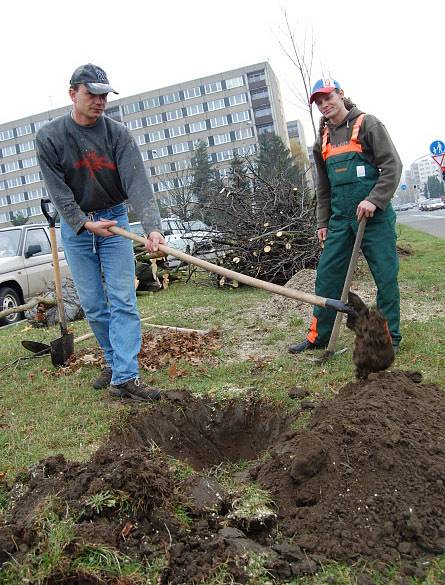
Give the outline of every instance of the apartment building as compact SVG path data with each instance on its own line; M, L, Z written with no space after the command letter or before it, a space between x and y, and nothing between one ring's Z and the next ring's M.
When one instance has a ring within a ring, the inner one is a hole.
M167 205L174 204L174 191L191 180L188 171L196 144L200 141L207 143L209 155L222 176L227 175L233 155L254 155L258 147L258 138L262 133L275 132L289 148L289 140L278 80L269 64L264 62L115 100L109 103L106 110L107 115L125 124L135 137L155 194ZM40 200L46 193L35 151L35 134L42 125L70 110L71 105L0 125L0 227L7 226L16 214L21 214L33 221L41 221Z

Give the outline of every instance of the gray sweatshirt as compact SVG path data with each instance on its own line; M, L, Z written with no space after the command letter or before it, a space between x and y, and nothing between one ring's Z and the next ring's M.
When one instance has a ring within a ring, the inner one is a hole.
M76 123L69 113L51 121L39 130L36 137L36 150L41 169L51 200L59 213L76 233L81 233L88 218L87 213L110 208L127 200L140 220L146 233L153 231L161 231L161 221L158 206L146 174L143 162L138 148L132 136L125 126L103 115L93 126L82 126Z

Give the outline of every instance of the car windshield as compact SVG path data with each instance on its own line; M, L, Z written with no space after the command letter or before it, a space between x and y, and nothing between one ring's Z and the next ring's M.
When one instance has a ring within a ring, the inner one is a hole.
M195 221L191 221L187 222L189 230L192 231L209 231L210 227L203 222L199 220L193 220Z
M0 257L12 257L18 255L18 249L20 237L20 230L14 229L10 229L12 230L0 231Z

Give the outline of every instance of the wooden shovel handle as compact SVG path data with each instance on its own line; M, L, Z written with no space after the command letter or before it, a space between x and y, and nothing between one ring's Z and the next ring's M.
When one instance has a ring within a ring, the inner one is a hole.
M348 295L352 282L354 273L356 266L367 221L366 217L363 217L360 222L358 228L350 261L341 296L341 301L345 303L347 302ZM343 318L343 313L337 313L329 341L326 351L327 354L334 352Z
M51 226L49 228L54 269L55 284L57 305L62 335L67 334L67 325L62 293L61 278L60 267L58 253L58 248L55 227Z
M208 271L259 289L304 302L313 305L330 308L348 313L348 308L341 302L288 288L251 277L222 267L185 253L162 244L159 244L159 248L164 254L173 256L187 263L198 266ZM111 232L137 242L145 244L147 240L141 236L125 230L116 226L112 226L107 229Z

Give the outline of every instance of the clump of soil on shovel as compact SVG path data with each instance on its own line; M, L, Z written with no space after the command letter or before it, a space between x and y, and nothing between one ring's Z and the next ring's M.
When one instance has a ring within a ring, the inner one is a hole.
M264 565L279 583L315 570L329 559L352 561L403 561L416 568L416 561L445 551L445 404L443 392L434 385L421 384L420 375L400 372L371 374L368 380L347 384L337 396L316 408L307 429L293 430L297 416L254 395L244 400L219 402L194 397L185 392L171 392L158 405L139 407L111 433L109 441L86 463L67 462L61 455L41 461L12 488L6 522L0 529L0 563L14 556L18 563L25 563L32 552L44 550L42 512L50 501L52 513L60 518L75 517L74 534L64 550L65 559L44 583L127 583L103 574L95 576L75 567L88 546L107 546L135 560L150 562L163 557L160 583L195 583L212 575L222 563L237 582L247 581L248 555L262 555ZM250 517L237 514L241 485L254 482L269 493L274 504ZM234 472L234 463L250 460L243 472ZM178 462L192 467L189 474L178 473ZM221 470L232 476L232 489L223 480ZM186 512L187 522L177 512Z

